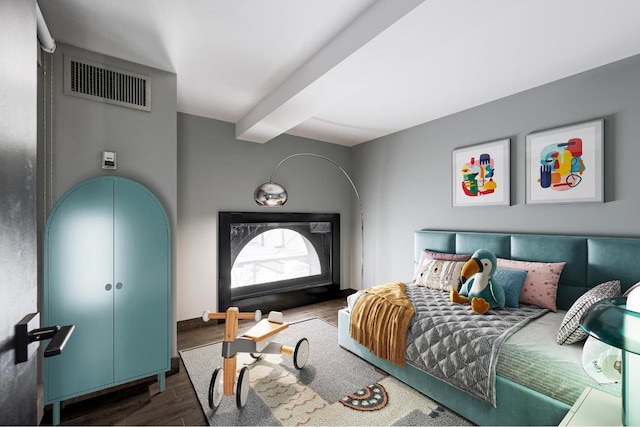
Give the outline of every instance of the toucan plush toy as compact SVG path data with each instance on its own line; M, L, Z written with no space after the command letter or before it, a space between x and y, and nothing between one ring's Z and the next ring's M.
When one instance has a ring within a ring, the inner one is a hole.
M505 296L504 291L501 285L492 281L492 277L497 268L497 260L495 255L490 251L484 249L480 249L475 252L470 260L466 262L461 270L460 285L461 283L461 293L455 290L451 290L450 297L451 302L463 304L470 302L473 311L484 315L490 308L505 307ZM466 294L466 297L460 294Z

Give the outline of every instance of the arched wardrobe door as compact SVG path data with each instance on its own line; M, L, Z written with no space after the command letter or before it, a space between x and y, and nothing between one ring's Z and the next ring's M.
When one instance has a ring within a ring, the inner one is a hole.
M75 325L74 333L61 356L44 360L45 377L44 382L46 397L65 397L83 390L92 390L113 382L113 344L113 292L112 288L113 268L113 182L103 180L80 184L64 196L51 211L45 231L44 264L44 298L43 316L47 325Z
M165 331L169 328L170 256L169 224L164 210L153 194L133 181L115 180L114 185L114 350L115 381L119 381L166 368L170 356L169 334Z
M45 402L54 404L54 421L59 412L59 401L151 375L163 375L170 367L170 334L171 254L170 229L166 213L159 201L149 190L134 181L119 177L99 177L82 182L67 192L52 209L47 222L44 239L44 317L46 324L74 324L75 330L64 351L59 357L44 360Z

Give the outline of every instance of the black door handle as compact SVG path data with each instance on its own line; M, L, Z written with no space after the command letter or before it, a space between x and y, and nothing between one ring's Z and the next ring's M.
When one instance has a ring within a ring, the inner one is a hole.
M29 329L35 326L39 326L39 313L33 313L24 317L15 327L15 348L16 364L26 362L29 357L29 344L44 340L51 339L44 352L44 357L49 357L61 354L65 346L75 327L74 325L60 326L52 326L41 328Z
M36 329L28 333L30 342L39 341L48 339L52 339L44 351L44 357L49 357L57 355L61 353L75 327L74 325L60 326L54 326Z

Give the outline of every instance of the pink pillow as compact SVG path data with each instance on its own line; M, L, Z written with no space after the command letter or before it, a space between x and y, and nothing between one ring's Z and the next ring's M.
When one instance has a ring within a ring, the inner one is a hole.
M469 260L473 256L470 254L458 254L437 252L423 248L420 259L417 265L416 271L415 271L413 280L414 282L417 278L418 273L423 265L425 259L435 260L450 261L455 261L460 262Z
M565 262L553 263L548 263L521 261L498 258L497 266L501 268L519 270L528 270L520 296L519 301L523 303L536 305L543 308L547 308L555 312L557 311L556 302L557 288L561 272L566 263Z

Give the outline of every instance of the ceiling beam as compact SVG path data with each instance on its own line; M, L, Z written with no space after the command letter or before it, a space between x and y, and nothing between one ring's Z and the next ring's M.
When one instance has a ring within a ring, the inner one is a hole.
M278 87L261 100L251 111L236 123L236 139L264 143L285 132L366 87L369 83L363 70L351 67L348 58L392 25L421 4L424 0L380 0L375 3L321 49L298 69Z

